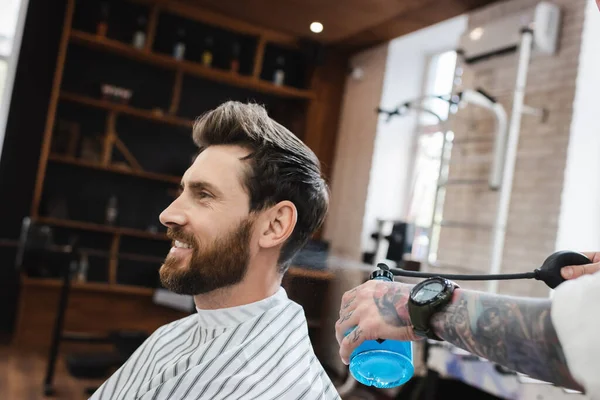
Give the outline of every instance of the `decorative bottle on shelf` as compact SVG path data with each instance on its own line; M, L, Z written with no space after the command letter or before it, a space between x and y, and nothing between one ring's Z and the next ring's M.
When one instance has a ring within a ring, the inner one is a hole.
M273 79L273 83L276 85L280 86L284 84L285 77L285 73L284 68L285 61L283 56L279 56L276 60L276 69L274 73Z
M214 41L212 37L213 36L208 36L205 38L204 45L205 43L204 49L202 55L202 64L207 67L211 67L212 66L213 58L213 49L212 51Z
M83 252L80 257L78 271L77 276L77 280L80 282L85 282L87 281L87 277L89 266L88 256L87 253Z
M99 18L96 29L96 34L102 37L106 37L108 28L109 6L105 0L100 3L100 9Z
M234 42L232 48L232 56L230 64L230 70L235 73L239 72L239 62L240 50L240 46L238 42Z
M185 40L185 32L183 28L179 28L177 32L177 38L175 44L173 48L173 57L178 60L183 60L185 56L185 51L186 47Z
M117 197L113 195L112 195L109 200L107 205L106 214L106 223L109 225L114 225L116 221L118 213Z
M139 49L143 49L145 45L146 37L146 29L145 31L146 23L146 17L142 15L137 18L137 28L133 36L132 44L135 48Z

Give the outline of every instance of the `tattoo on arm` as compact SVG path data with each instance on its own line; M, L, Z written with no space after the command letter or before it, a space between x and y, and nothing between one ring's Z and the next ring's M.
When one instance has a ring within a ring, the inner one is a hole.
M401 286L388 283L382 282L376 286L373 297L379 313L387 324L396 327L402 327L411 326L410 318L408 314L407 303L409 295L409 289L403 285Z
M564 354L551 320L551 301L544 299L528 299L457 290L451 303L441 312L436 313L431 320L434 331L447 342L518 372L526 374L533 378L553 383L565 387L583 391L582 387L576 382L569 372Z

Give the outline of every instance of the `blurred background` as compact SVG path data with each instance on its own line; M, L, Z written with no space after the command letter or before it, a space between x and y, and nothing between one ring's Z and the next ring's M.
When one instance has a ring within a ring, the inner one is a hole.
M416 376L400 389L376 390L354 382L339 359L334 329L342 293L366 280L378 261L412 270L445 273L508 273L533 271L555 250L591 251L600 249L600 120L596 117L600 82L600 16L593 0L307 0L303 1L249 0L0 0L0 395L6 399L87 398L87 390L102 381L157 327L195 311L189 299L175 296L160 287L157 271L170 246L157 215L174 199L180 178L195 153L190 130L196 117L229 99L262 103L272 117L290 129L317 153L332 191L330 212L325 224L298 257L282 282L291 298L304 306L315 351L344 399L454 399L473 393L480 399L586 399L581 395L523 376L453 348L426 343L415 346ZM552 293L539 281L461 282L463 287L505 294L547 297Z

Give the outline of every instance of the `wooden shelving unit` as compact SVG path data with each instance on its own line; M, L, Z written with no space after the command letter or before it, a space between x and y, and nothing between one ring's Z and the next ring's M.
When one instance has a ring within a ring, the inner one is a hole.
M193 125L193 121L166 114L157 113L150 111L138 109L124 104L120 104L109 101L95 99L72 93L64 92L60 94L60 99L116 113L121 114L128 115L160 123L186 127L191 128Z
M81 282L72 282L72 289L81 291L100 292L105 292L136 295L152 297L154 289L128 285L119 285L103 283L91 282L79 283ZM47 279L39 278L30 278L23 275L21 282L25 285L33 287L41 287L60 288L63 284L61 280L48 278Z
M315 93L311 91L276 85L265 81L261 81L257 75L251 76L250 77L212 68L208 68L200 64L192 62L176 60L169 56L158 54L145 50L140 50L133 48L129 45L87 33L78 31L72 31L70 38L72 42L81 44L91 48L113 53L139 61L155 65L163 68L181 72L237 87L249 89L282 97L306 99L316 99Z
M134 229L119 227L115 227L80 221L76 221L66 220L48 217L38 217L37 222L44 224L93 232L108 233L116 235L158 240L169 240L166 235L148 232Z
M178 184L180 183L181 178L179 177L143 171L138 171L134 169L108 165L104 165L97 163L87 161L58 155L50 155L47 161L61 164L65 164L85 168L109 172L119 174L137 177L145 179L169 183Z
M89 282L82 283L74 281L72 284L74 289L84 291L107 292L130 294L135 295L152 296L154 290L151 288L146 288L129 285ZM41 287L53 287L58 288L62 286L62 281L59 279L46 278L42 279L22 276L22 282L27 285ZM328 280L332 279L332 274L325 272L318 274L306 274L313 271L308 271L304 268L292 267L288 271L288 276L293 277L312 278L322 280ZM314 321L312 325L318 325Z
M297 267L291 266L285 276L294 277L306 278L310 279L326 281L332 280L334 278L334 274L332 272L324 270L315 270L301 267Z

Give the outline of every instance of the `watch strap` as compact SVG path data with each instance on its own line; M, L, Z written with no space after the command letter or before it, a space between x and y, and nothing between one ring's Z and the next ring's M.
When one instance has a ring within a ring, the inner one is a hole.
M439 338L430 327L430 320L432 316L436 311L433 304L421 305L417 305L409 301L408 305L408 309L414 333L418 336L425 337L438 341L443 341L443 339Z

